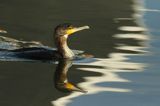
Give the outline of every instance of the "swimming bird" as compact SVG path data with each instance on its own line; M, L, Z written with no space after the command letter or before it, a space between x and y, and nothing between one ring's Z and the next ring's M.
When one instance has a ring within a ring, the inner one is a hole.
M21 41L14 39L1 36L0 39L0 56L7 57L7 56L12 58L13 57L28 59L40 60L44 60L61 59L72 59L78 55L84 52L80 51L74 50L71 50L68 46L67 41L68 37L74 33L85 29L89 29L89 26L76 27L71 24L65 23L66 24L61 24L57 26L54 30L54 38L55 46L58 48L52 48L44 45L38 42L31 42Z

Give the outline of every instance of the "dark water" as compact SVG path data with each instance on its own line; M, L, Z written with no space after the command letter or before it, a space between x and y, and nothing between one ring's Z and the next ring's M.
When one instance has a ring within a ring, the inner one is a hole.
M34 0L16 0L12 1L8 0L1 0L0 7L0 27L7 30L9 34L4 34L3 36L31 41L32 40L39 41L45 45L55 47L52 38L54 27L60 23L69 22L78 26L85 25L89 25L92 29L77 33L69 38L69 46L74 49L82 50L94 55L95 58L78 61L74 61L67 74L68 81L87 91L87 93L75 92L69 93L60 91L55 88L55 75L57 64L38 62L19 62L13 61L11 62L1 61L0 68L0 106L64 106L66 105L71 106L80 106L84 105L99 106L118 106L116 105L125 106L157 106L159 94L159 85L157 81L159 78L158 66L159 58L155 56L160 52L155 51L153 55L152 50L156 50L159 44L157 40L151 40L147 30L146 32L144 28L138 26L137 19L133 17L134 11L132 7L134 3L130 0L120 0L122 1L114 0L110 1L102 0L98 1L84 0L75 1L75 0L66 1L62 0L48 0L44 1ZM150 20L149 16L145 15L143 18ZM150 48L149 44L154 44ZM61 68L64 65L60 65Z

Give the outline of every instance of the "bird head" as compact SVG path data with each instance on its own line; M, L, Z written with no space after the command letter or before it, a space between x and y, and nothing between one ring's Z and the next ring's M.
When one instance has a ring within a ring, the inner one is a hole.
M63 37L61 36L68 38L68 36L73 34L74 33L85 29L89 29L89 26L76 27L71 24L67 23L63 24L61 24L56 27L55 30L55 37Z

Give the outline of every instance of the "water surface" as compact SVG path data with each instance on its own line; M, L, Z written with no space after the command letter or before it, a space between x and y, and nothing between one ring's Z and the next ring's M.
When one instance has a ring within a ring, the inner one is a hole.
M157 36L152 36L154 39L150 40L151 36L149 36L148 29L154 29L149 32L153 35L159 34L158 30L159 26L154 27L150 25L156 25L151 17L155 15L159 16L159 12L148 12L141 18L133 17L137 15L136 10L133 9L134 2L130 0L123 0L119 1L115 0L109 1L103 0L97 1L83 0L75 1L73 0L69 1L45 0L47 1L29 0L16 0L12 1L6 0L2 0L0 6L0 23L1 27L7 30L8 34L2 35L9 37L18 39L39 41L46 45L55 47L52 38L53 28L60 23L69 22L79 26L84 25L89 25L92 30L77 33L72 36L69 41L69 44L71 48L85 51L95 56L95 58L76 61L73 61L73 65L68 70L67 77L69 81L88 92L84 94L80 92L62 92L55 88L54 78L57 64L38 62L19 62L13 61L11 62L1 61L0 72L0 105L5 106L62 106L80 106L84 105L93 106L106 106L106 104L112 106L143 106L141 105L150 106L157 106L159 94L159 85L157 81L159 78L158 66L159 58L157 55L159 53ZM147 21L143 21L148 28L141 27L143 26L136 23L143 18ZM143 9L141 9L137 16L142 16ZM150 0L146 1L148 5ZM147 5L146 8L152 8Z

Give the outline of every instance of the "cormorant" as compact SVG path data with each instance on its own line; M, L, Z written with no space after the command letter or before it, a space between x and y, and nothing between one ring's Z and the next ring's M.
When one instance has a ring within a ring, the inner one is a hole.
M58 49L54 49L47 46L45 46L37 42L29 42L16 40L11 38L7 38L2 36L0 38L0 56L6 57L7 59L7 55L9 57L15 57L23 59L43 60L61 59L73 59L79 54L83 52L81 50L81 52L76 50L72 50L68 47L67 42L68 37L72 34L79 31L86 29L89 29L89 26L75 27L71 24L68 24L64 23L66 24L61 24L56 27L54 31L54 41L57 48Z

